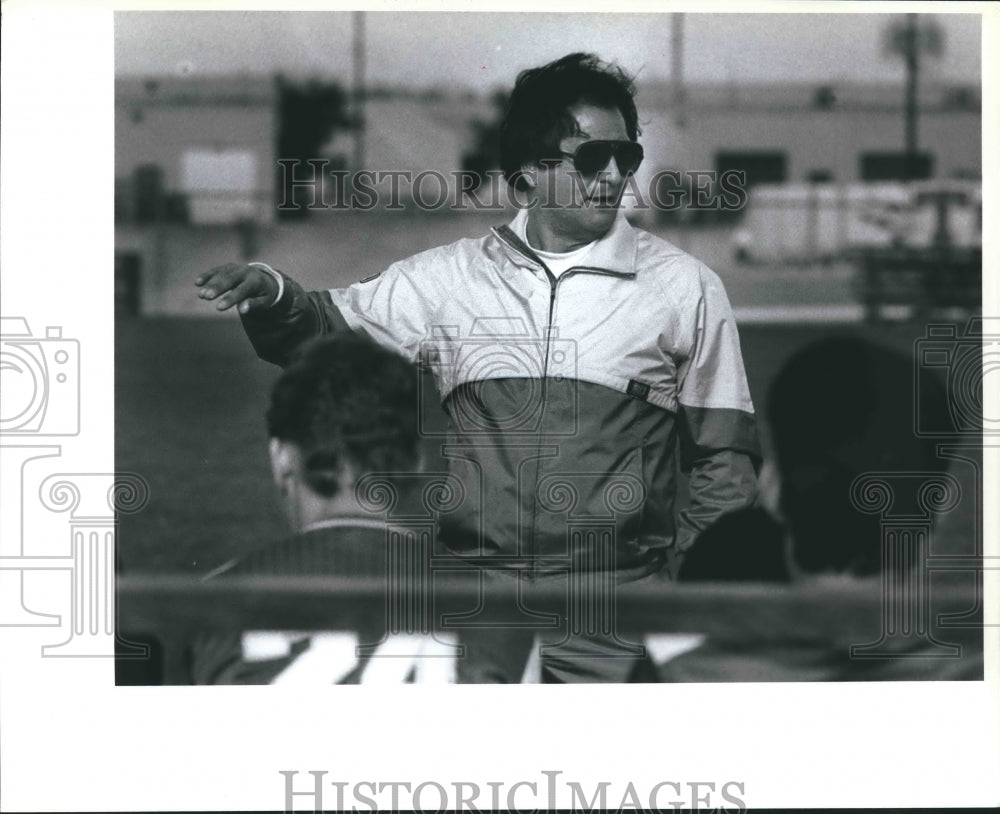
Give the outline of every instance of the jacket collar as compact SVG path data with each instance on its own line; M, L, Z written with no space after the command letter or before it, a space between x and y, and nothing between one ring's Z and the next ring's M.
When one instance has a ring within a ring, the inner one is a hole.
M636 270L637 234L620 209L611 228L592 248L585 258L585 268L620 275L635 276ZM530 209L521 209L515 218L508 225L492 229L493 233L499 240L509 258L518 266L544 267L544 263L528 245L525 238Z

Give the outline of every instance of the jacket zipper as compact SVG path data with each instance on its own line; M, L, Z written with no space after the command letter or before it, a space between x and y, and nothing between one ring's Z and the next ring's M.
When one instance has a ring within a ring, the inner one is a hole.
M548 369L551 346L554 313L559 281L574 274L585 273L629 279L635 278L635 273L617 272L596 267L576 266L569 268L558 277L554 275L545 263L526 246L527 252L515 243L505 239L498 229L494 231L497 237L520 254L540 266L545 273L550 285L550 294L545 336L545 342L541 386L541 404L540 429L548 403ZM530 570L537 575L538 567L536 552L537 508L537 488L541 465L541 431L536 436L536 455L535 459L536 479L532 491L534 495L529 526L528 555L531 562ZM521 243L514 234L514 239Z
M550 287L550 294L545 336L545 345L543 363L541 374L541 406L538 430L536 434L535 478L532 488L533 496L529 529L528 551L531 564L530 569L537 577L538 563L536 539L537 535L537 519L538 485L541 467L541 439L545 418L545 413L548 406L548 368L551 345L551 335L559 278L555 277L547 265L542 262L541 266L547 276Z
M552 273L543 263L542 266L550 280L550 298L548 316L548 321L546 327L546 343L543 370L543 400L546 394L546 385L548 369L548 364L554 313L558 286L559 282L570 276L581 273L615 277L625 279L634 279L635 273L617 272L596 267L578 266L571 267L565 271L557 278Z
M540 429L545 417L545 412L548 406L548 369L551 347L555 308L559 283L566 278L575 274L591 274L624 278L634 278L634 274L623 273L592 267L571 267L556 277L545 264L541 264L550 282L550 295L545 337L545 347L541 386L541 395L542 407L540 419ZM537 575L538 563L536 545L537 513L537 488L541 465L541 431L536 436L536 479L533 492L536 496L533 502L530 526L529 549L532 564L531 568Z

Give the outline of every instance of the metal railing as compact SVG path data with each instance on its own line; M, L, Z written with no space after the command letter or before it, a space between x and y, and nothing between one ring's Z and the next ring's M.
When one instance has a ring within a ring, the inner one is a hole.
M877 658L882 647L887 658L903 644L938 649L937 657L957 657L960 648L936 640L933 628L947 617L968 620L980 613L978 592L949 586L935 587L933 600L919 591L892 597L892 583L882 582L775 584L642 582L617 586L609 615L615 634L695 633L739 643L743 650L790 641L839 643L858 658ZM119 631L133 631L155 636L164 646L163 683L186 683L182 647L195 636L210 632L240 632L254 630L288 630L303 631L360 629L377 614L388 609L385 578L274 576L235 577L208 582L185 576L128 575L117 580ZM539 630L553 627L552 618L574 625L565 584L530 585L514 578L491 583L486 591L478 578L435 579L422 604L429 612L411 618L404 626L407 633L452 632L508 624L515 618L534 619ZM971 565L966 557L950 565L967 570Z

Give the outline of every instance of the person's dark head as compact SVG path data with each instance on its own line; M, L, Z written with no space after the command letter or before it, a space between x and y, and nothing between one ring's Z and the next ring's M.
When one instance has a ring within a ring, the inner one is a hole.
M303 496L321 502L354 495L342 495L361 476L370 472L402 473L415 471L419 458L417 375L413 366L399 356L362 336L346 333L315 340L304 348L275 384L266 416L273 472L280 489L288 496L290 486L302 500Z
M500 133L501 168L509 184L539 200L534 215L552 218L555 230L587 242L603 235L613 222L626 176L637 167L642 155L636 144L640 131L634 97L634 81L617 65L605 63L592 54L574 53L543 66L523 71L518 77L507 106Z
M767 416L772 432L781 483L781 509L792 535L795 564L804 572L873 575L881 569L881 519L863 512L852 503L851 487L856 477L868 472L934 472L943 470L946 464L937 457L934 439L917 438L914 431L914 399L919 399L922 414L938 413L947 408L944 389L930 384L918 393L914 390L913 365L906 356L857 337L844 336L820 340L795 353L777 375L769 393Z

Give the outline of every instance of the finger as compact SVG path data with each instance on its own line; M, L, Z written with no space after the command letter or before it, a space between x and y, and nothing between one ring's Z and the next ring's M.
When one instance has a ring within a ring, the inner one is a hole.
M239 304L239 313L246 314L256 310L266 309L273 303L273 297L269 294L247 298Z
M239 285L247 276L247 267L233 264L216 268L196 279L196 284L203 286L197 295L203 299L212 300Z
M259 279L254 275L250 275L241 280L237 285L223 295L216 304L217 310L226 310L231 307L253 298L259 297L263 295Z
M197 286L202 286L211 282L215 277L224 273L232 269L234 264L225 264L225 265L213 268L206 272L201 273L195 278L194 283Z

